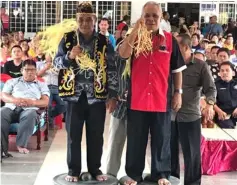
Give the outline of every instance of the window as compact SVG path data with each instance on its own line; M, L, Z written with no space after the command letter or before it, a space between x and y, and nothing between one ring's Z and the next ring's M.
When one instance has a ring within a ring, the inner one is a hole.
M42 1L28 1L27 11L27 32L36 32L42 29L43 29L44 25L44 2Z
M220 4L219 7L219 21L217 21L221 24L226 24L228 23L228 19L230 18L234 19L235 17L235 4Z
M9 11L10 27L10 31L25 31L25 1L10 1L9 4Z
M50 26L60 22L61 16L61 2L59 1L46 1L45 4L45 26Z
M115 31L117 25L118 25L125 15L128 15L131 19L131 2L119 2L119 1L114 4L116 4L115 17L114 22L115 20L115 27L113 31Z

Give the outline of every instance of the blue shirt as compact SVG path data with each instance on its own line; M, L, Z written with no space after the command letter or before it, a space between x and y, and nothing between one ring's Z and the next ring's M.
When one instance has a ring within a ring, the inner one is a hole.
M45 82L41 82L37 80L36 80L32 82L28 82L24 81L23 77L18 77L20 78L14 78L7 81L4 86L2 92L7 93L11 95L16 98L25 98L35 100L40 100L42 95L45 95L50 96L50 93L47 85ZM7 103L4 105L12 110L16 109L16 105L12 103ZM37 110L40 108L36 107L26 107L23 109L33 109Z
M223 33L223 29L221 25L216 23L217 24L208 24L206 28L206 32L205 36L209 35L210 34L215 34L219 35Z

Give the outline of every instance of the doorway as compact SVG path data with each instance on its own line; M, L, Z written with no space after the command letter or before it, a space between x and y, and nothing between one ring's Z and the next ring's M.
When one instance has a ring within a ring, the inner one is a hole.
M168 3L167 8L168 6L168 10L171 19L175 17L185 17L187 25L193 25L191 24L195 21L198 21L199 23L199 18L200 4L198 3Z

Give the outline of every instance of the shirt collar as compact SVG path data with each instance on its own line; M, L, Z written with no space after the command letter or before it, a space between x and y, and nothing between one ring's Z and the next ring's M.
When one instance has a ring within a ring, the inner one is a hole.
M23 76L21 77L19 77L19 81L26 82L23 78ZM34 81L31 82L36 83L37 83L38 79L37 81L36 77Z
M164 32L161 28L159 29L157 34L163 36L165 39L165 35Z

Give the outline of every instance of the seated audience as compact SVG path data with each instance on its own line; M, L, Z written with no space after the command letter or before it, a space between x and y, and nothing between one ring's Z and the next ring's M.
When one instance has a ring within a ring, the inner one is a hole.
M235 64L233 65L237 66L237 45L236 43L234 49L235 53L231 56L231 60L230 60L232 64Z
M51 57L47 56L46 55L46 59L44 61L40 61L36 62L37 68L37 76L43 77L43 78L47 84L50 91L50 97L48 106L49 116L49 124L50 128L56 128L53 122L54 117L55 117L65 112L66 111L65 104L62 100L59 95L58 86L58 71L54 69L52 69L52 61ZM56 104L53 108L53 100Z
M216 45L217 46L212 46L211 50L210 51L210 58L206 60L207 64L211 65L216 63L217 61L217 52L220 48L220 47Z
M3 63L7 62L8 58L10 58L11 52L11 43L7 34L3 35L1 37L1 41L0 56L0 62Z
M229 50L232 54L234 51L234 44L233 40L234 42L233 37L231 34L228 34L224 45L222 46L225 48L229 49Z
M226 61L229 61L230 59L230 51L226 48L220 48L217 52L217 61L216 63L209 66L212 73L212 75L215 81L218 78L220 69L219 68L220 64Z
M202 50L196 50L194 53L194 57L202 61L206 61L205 52Z
M237 82L233 80L234 73L234 69L232 64L229 62L224 62L220 64L220 76L221 78L216 81L217 97L216 105L214 107L215 112L217 113L215 121L222 128L233 128L236 126L237 116Z
M49 100L49 90L46 83L38 81L36 78L36 63L31 60L27 60L22 63L22 67L21 71L23 75L22 77L11 79L6 82L2 91L2 100L6 103L4 107L1 108L1 140L4 150L5 155L8 149L8 136L9 132L10 124L15 122L19 122L19 125L17 133L16 142L17 148L19 152L24 154L29 153L27 146L28 141L33 132L34 127L38 118L37 110L43 107L47 107Z
M18 45L16 45L12 47L11 52L11 56L13 60L9 61L4 64L3 73L7 74L13 78L16 78L22 76L21 70L22 66L22 48Z
M201 47L199 41L200 43L200 35L199 35L195 33L196 34L193 34L191 38L192 40L192 48L194 51L197 50L201 49Z
M211 36L210 41L215 42L213 43L218 44L219 40L218 35L214 34L212 35Z
M19 44L21 47L23 52L22 53L22 60L24 61L28 59L30 59L29 54L28 54L30 47L29 49L28 41L26 40L22 40L18 42L20 43Z

